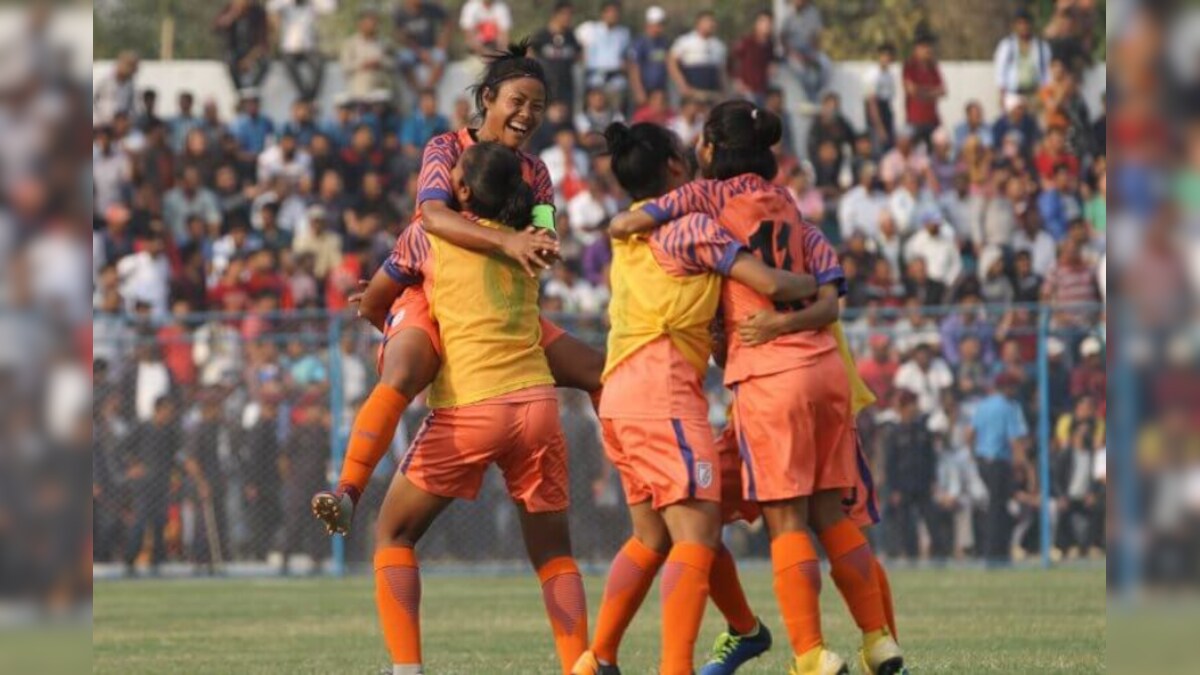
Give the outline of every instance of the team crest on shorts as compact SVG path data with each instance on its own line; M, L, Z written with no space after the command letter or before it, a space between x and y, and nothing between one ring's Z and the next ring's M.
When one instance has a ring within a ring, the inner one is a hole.
M711 486L713 479L713 467L711 463L707 462L698 462L696 465L696 481L698 486L702 488L707 488Z

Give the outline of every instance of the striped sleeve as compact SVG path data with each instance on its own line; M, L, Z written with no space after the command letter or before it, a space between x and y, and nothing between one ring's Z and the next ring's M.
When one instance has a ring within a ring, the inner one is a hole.
M453 194L450 176L461 152L457 136L452 132L433 137L426 146L422 158L422 164L418 179L416 204L419 206L426 201L437 201L449 204L453 202Z
M537 204L554 204L555 198L553 185L547 167L541 159L527 153L523 153L524 160L532 163L532 179L531 184Z
M417 285L423 280L423 267L430 255L430 245L428 237L420 223L412 223L398 238L396 244L391 254L384 263L383 269L393 280L402 285Z
M719 194L721 189L720 181L708 180L701 180L691 182L656 199L646 202L642 207L657 223L663 224L682 217L690 213L699 213L715 218L719 216L720 204Z
M815 276L818 285L836 284L840 296L845 295L847 291L845 275L836 252L824 235L818 228L808 223L804 223L803 242L806 269Z
M687 276L711 273L727 276L738 253L747 249L715 220L703 214L690 214L656 230L651 239L651 244L654 248L656 259L667 272L676 276Z

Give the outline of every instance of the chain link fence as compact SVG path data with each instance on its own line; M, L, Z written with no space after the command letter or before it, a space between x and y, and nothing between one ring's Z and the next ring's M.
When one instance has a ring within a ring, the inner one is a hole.
M374 473L348 537L328 539L309 513L309 497L336 479L346 435L357 409L376 382L377 334L346 314L303 313L282 315L94 316L94 572L100 577L147 571L165 574L300 574L367 570L371 558L374 520L398 461L428 410L420 398L405 412L391 451ZM1078 490L1059 474L1059 453L1069 446L1075 416L1088 416L1098 428L1092 454L1104 446L1103 308L974 307L874 309L844 317L847 337L880 403L862 415L860 425L870 462L881 481L880 492L887 524L875 533L877 546L892 557L970 557L975 553L980 511L986 504L963 432L973 407L999 373L1010 372L1022 378L1018 398L1035 440L1033 475L1019 477L1011 505L1014 548L1022 555L1036 555L1059 543L1061 512L1070 507L1075 537L1103 546L1101 471L1087 485L1090 507L1081 514L1072 504ZM618 479L604 460L598 425L586 394L560 389L561 416L570 451L573 538L582 563L606 564L630 531ZM421 543L423 559L475 572L525 563L518 522L497 473L492 470L477 501L455 503ZM930 492L934 508L911 517L891 507L884 430L899 422L893 405L901 388L917 393L937 466ZM729 544L743 557L767 556L769 548L761 525L738 525L728 531ZM602 349L606 329L604 316L556 316L566 329ZM729 396L714 368L706 381L714 429L724 425ZM927 367L917 363L920 351L932 356Z

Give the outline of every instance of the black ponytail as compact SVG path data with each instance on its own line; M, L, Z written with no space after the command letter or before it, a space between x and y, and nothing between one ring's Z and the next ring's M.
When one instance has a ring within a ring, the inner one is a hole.
M704 126L704 140L713 146L713 158L705 173L708 178L725 179L748 173L756 174L767 180L772 180L778 172L778 164L771 148L782 140L782 121L778 116L747 101L736 100L722 103L712 109Z
M471 191L471 196L464 206L473 214L516 229L522 229L531 223L535 198L533 190L524 180L520 158L516 151L494 142L485 142L473 145L463 153L461 160L465 183Z
M529 56L532 46L529 37L511 45L505 50L495 50L483 57L487 64L485 71L478 82L469 88L474 100L477 116L481 118L486 115L486 99L494 97L504 81L524 77L532 77L547 87L547 80L543 67L539 61Z
M641 123L629 127L619 122L608 126L604 133L611 159L612 170L620 185L633 200L641 200L659 196L668 192L667 162L672 159L685 162L678 139L672 132L655 124Z

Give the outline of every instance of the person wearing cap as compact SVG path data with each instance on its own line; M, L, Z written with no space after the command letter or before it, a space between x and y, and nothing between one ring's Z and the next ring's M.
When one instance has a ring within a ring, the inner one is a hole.
M340 235L328 228L329 217L324 208L318 205L312 205L306 212L307 227L302 227L293 242L292 251L298 255L309 253L314 256L314 272L318 279L325 279L329 272L337 266L340 261L342 253L342 240Z
M390 50L380 38L378 29L379 19L378 12L369 8L360 12L356 32L342 43L339 60L346 79L346 92L353 98L362 99L379 89L391 90L391 74L394 63Z
M1033 149L1041 138L1041 131L1034 116L1028 112L1028 103L1022 95L1015 93L1004 94L1003 105L1004 112L992 125L992 136L997 146L1000 146L1011 132L1019 133L1021 155L1028 159L1032 159Z
M230 126L230 132L237 142L238 148L244 161L255 161L271 140L276 130L273 121L261 113L261 98L259 90L255 88L247 88L239 91L239 113Z
M223 8L214 21L214 29L225 37L226 45L226 62L234 88L259 87L265 78L270 64L269 28L267 13L258 0L232 0Z
M1007 505L1015 491L1014 480L1014 468L1028 466L1027 453L1030 446L1029 430L1024 413L1015 398L1020 382L1010 374L1003 373L995 379L990 394L978 403L972 416L968 437L974 449L980 472L989 494L988 505L983 525L981 554L990 565L1004 565L1010 561L1012 521Z
M934 49L936 40L932 34L925 33L917 35L912 55L903 66L902 77L905 94L906 118L907 122L913 129L916 142L927 144L932 133L941 123L938 107L938 101L947 95L946 85L936 59Z
M583 48L584 72L584 84L586 88L601 88L608 94L622 100L628 91L627 66L627 56L632 40L629 28L620 24L622 8L620 2L609 0L602 5L600 19L584 22L577 27L575 33L576 38ZM621 100L617 104L623 107L625 101Z
M670 42L663 32L667 14L664 9L656 5L648 8L645 14L645 26L643 34L636 38L630 47L628 55L630 85L635 104L639 106L646 104L652 92L659 91L666 92L669 78L667 64Z
M1013 21L1011 33L999 41L994 52L993 60L999 97L1002 102L1007 94L1034 95L1040 87L1049 81L1050 72L1051 50L1047 43L1034 34L1032 16L1026 8L1016 11Z
M1106 408L1107 386L1107 372L1105 363L1103 359L1103 345L1098 337L1090 335L1080 343L1079 351L1081 359L1080 363L1073 369L1070 375L1070 396L1076 398L1086 396L1091 396L1097 401L1102 415Z

